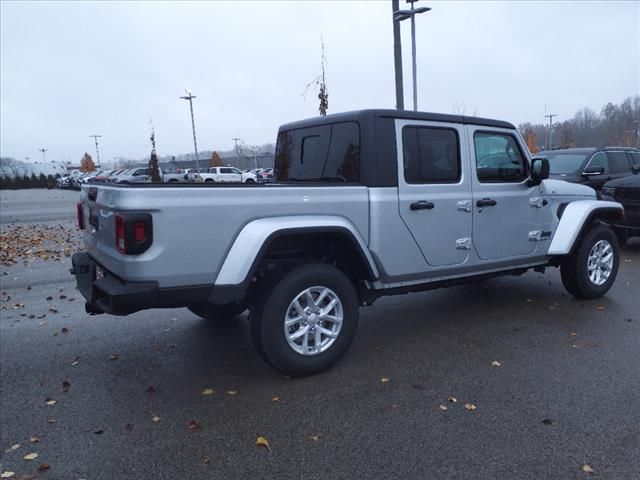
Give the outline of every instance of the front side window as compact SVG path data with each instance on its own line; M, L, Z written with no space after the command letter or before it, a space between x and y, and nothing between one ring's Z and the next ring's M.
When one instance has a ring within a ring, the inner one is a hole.
M518 183L524 181L528 176L528 165L514 136L507 134L492 132L475 132L474 137L476 160L476 168L478 180L482 183Z
M357 122L343 122L334 124L279 132L277 141L275 159L275 176L277 181L339 182L358 182L360 177L360 151L359 128Z
M426 127L409 126L403 128L403 161L405 181L410 184L441 183L454 183L460 181L460 159L458 135L454 129Z
M603 174L607 174L610 172L609 163L607 156L604 152L597 152L591 159L587 165L587 169L592 169L600 167L604 168L603 169Z

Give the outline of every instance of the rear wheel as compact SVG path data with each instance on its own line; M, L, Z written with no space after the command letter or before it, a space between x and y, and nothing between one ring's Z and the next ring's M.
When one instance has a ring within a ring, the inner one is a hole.
M566 258L561 265L561 276L563 284L568 292L578 298L591 299L604 295L612 286L617 274L619 263L619 251L618 240L615 233L607 225L597 225L587 232L575 252Z
M253 184L256 182L253 179L249 178L245 180L245 183L248 184Z
M200 317L211 320L222 321L233 319L245 311L246 307L242 304L237 302L225 305L217 305L206 303L199 303L188 306L188 308L191 312Z
M314 374L332 367L345 353L353 340L357 328L359 312L358 298L353 283L339 270L327 264L313 264L297 268L286 274L263 293L263 299L251 310L251 323L252 337L259 353L272 367L289 376L296 377Z

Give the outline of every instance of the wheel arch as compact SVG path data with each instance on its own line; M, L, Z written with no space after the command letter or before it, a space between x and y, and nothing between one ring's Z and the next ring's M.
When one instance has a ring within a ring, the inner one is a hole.
M594 222L610 224L617 220L624 218L624 209L622 205L616 202L593 200L581 200L566 204L560 208L558 213L560 220L550 245L548 252L549 255L567 255L572 253L582 237L583 237Z
M295 255L300 259L319 251L316 247L320 244L328 247L339 248L342 259L358 279L373 281L379 278L379 271L369 251L366 243L353 223L343 217L322 216L318 217L306 216L304 217L280 217L255 220L246 225L239 233L224 260L214 283L210 298L213 303L226 303L244 298L258 268L267 260L277 260L278 256Z

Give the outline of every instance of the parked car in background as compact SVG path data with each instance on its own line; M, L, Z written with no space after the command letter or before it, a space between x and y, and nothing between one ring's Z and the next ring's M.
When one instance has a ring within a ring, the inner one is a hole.
M207 183L215 182L216 183L245 183L249 184L257 182L257 176L249 172L243 172L237 168L233 167L211 167L211 168L195 173L190 173L188 178L192 181L201 181Z
M601 190L601 196L603 200L608 200L621 203L624 207L625 215L623 219L613 224L615 230L619 238L620 243L623 244L631 237L640 236L640 162L633 166L634 175L630 175L623 178L612 180L605 183Z
M106 181L109 183L111 183L115 182L117 177L122 174L128 171L129 169L124 168L126 169L118 169L113 171L109 176Z
M149 168L135 168L137 169L132 169L116 177L115 183L122 184L142 183L146 183L150 181L150 173Z
M117 170L106 170L99 172L94 178L93 176L92 182L96 182L103 183L107 182L109 177Z
M164 183L188 183L188 174L178 170L174 171L170 170L163 170L162 173L162 178Z
M586 185L598 190L608 181L630 175L634 164L640 164L640 149L625 147L589 147L587 148L574 148L553 150L538 152L536 156L549 159L550 168L550 178L558 179Z
M273 168L264 168L266 169L261 169L261 170L257 176L258 180L260 183L264 183L273 182L274 178L274 175Z

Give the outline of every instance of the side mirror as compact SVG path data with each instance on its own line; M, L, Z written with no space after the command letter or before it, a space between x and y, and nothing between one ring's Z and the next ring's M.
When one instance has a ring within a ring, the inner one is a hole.
M590 167L586 168L583 172L583 175L590 176L602 175L604 172L604 167L600 166L596 166L598 167Z
M640 164L637 164L632 166L632 171L635 175L636 174L640 172Z
M531 171L530 178L528 182L528 186L535 186L540 184L543 180L548 178L550 171L550 167L548 159L544 158L533 158L531 164Z

